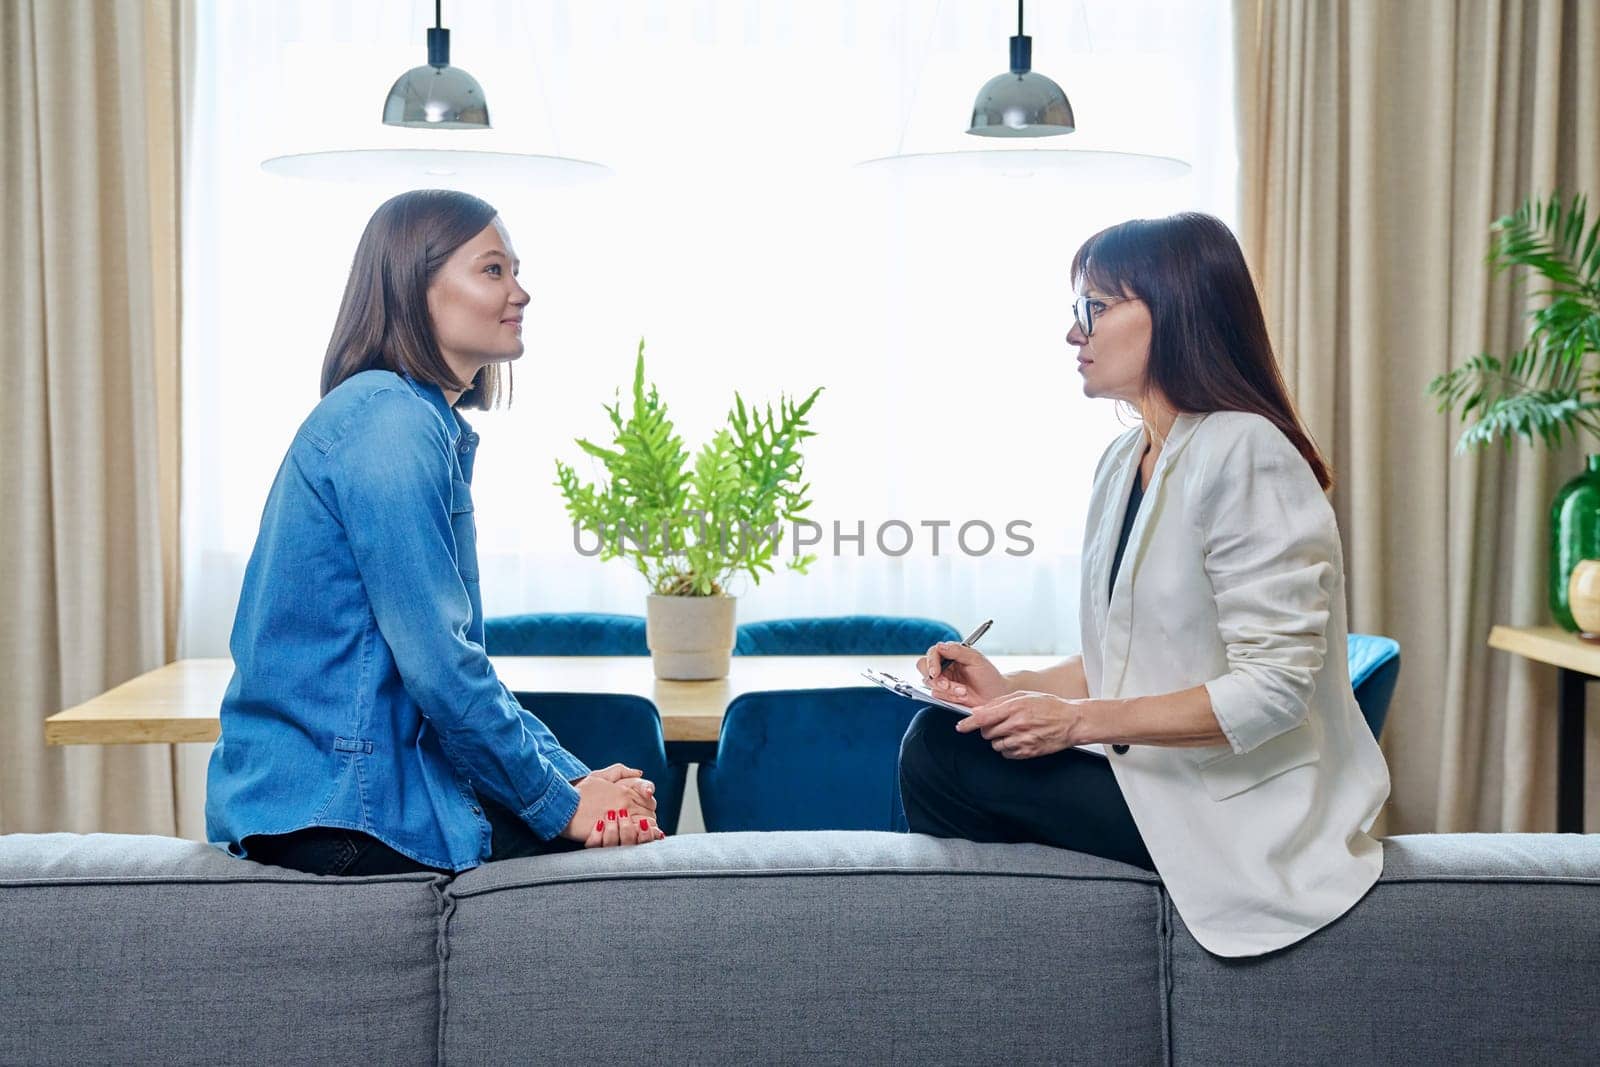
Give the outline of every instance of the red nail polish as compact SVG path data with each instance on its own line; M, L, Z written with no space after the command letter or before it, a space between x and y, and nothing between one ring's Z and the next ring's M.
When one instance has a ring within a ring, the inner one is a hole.
M596 828L596 832L604 832L604 821L597 821Z
M647 831L649 828L649 819L639 819L639 827L640 831Z
M628 818L628 809L624 808L619 810L618 814L620 818Z
M607 810L607 819L612 821L616 820L617 816L617 812L614 810Z

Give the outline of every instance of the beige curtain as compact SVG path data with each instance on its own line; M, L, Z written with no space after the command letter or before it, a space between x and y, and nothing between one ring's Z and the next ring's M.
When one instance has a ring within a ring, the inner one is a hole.
M175 828L172 752L168 746L46 747L43 718L171 659L175 651L178 560L179 157L192 20L185 0L2 0L0 9L0 78L4 79L0 284L5 377L0 389L0 531L0 587L7 599L0 630L0 831L77 830L172 833Z
M1437 413L1424 393L1428 380L1480 352L1509 353L1521 343L1523 307L1506 278L1492 279L1484 264L1490 223L1529 196L1586 191L1600 208L1600 3L1584 0L1236 0L1243 236L1291 389L1340 478L1334 498L1346 550L1352 630L1391 634L1402 643L1403 670L1383 742L1394 780L1387 832L1553 830L1556 683L1553 668L1534 667L1485 646L1492 624L1546 624L1547 514L1554 492L1600 444L1590 441L1555 454L1526 446L1461 456L1452 450L1462 424ZM1600 722L1590 721L1587 828L1600 829Z

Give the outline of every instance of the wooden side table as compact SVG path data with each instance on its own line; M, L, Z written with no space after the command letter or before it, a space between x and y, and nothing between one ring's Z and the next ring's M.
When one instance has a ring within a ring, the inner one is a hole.
M1492 629L1488 643L1490 647L1558 668L1559 694L1557 789L1557 833L1582 833L1584 820L1586 715L1585 683L1600 680L1600 645L1584 641L1574 634L1556 626L1516 627L1496 626Z

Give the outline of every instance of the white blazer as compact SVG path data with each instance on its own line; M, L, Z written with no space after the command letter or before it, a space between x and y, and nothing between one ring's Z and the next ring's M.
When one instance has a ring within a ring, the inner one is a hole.
M1382 872L1382 848L1368 833L1391 788L1386 764L1354 698L1347 664L1347 629L1342 551L1334 514L1307 462L1268 419L1241 411L1179 416L1156 462L1114 586L1108 597L1111 565L1144 443L1140 428L1113 441L1097 467L1087 521L1080 606L1084 665L1090 697L1119 698L1161 694L1205 684L1228 744L1203 747L1132 745L1124 755L1105 748L1125 800L1179 914L1202 947L1221 956L1253 956L1295 943L1343 914L1363 896Z

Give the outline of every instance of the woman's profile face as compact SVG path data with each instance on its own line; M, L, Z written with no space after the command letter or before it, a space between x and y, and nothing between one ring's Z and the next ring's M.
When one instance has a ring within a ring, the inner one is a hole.
M1142 400L1152 334L1152 322L1148 307L1138 298L1105 292L1086 279L1079 295L1090 303L1093 317L1092 334L1087 336L1075 320L1066 341L1078 349L1078 368L1083 380L1084 393L1087 397L1116 399L1137 405Z
M427 292L428 309L437 343L449 366L464 381L470 381L485 364L515 360L523 354L522 317L530 296L515 279L520 265L503 222L498 217L450 256L431 281Z

